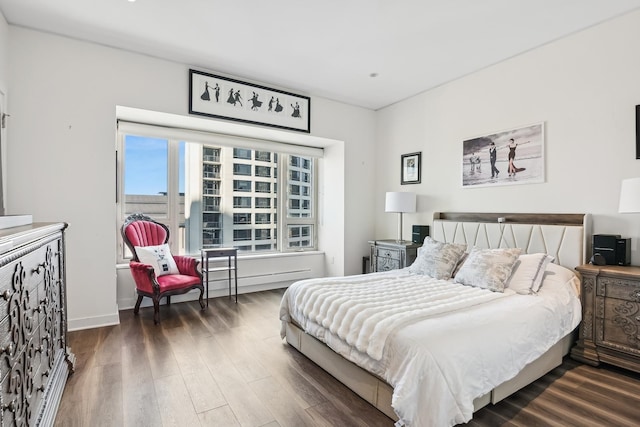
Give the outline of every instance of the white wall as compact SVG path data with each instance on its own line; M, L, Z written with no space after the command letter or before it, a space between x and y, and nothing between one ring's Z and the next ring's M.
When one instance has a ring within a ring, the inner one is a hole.
M384 191L417 191L419 213L405 215L405 236L409 233L412 224L430 224L434 211L593 213L594 233L620 234L632 238L632 264L640 264L640 215L617 214L620 183L623 178L640 176L640 160L635 160L635 105L640 104L640 10L547 45L378 111L376 140L377 188L375 204L377 239L395 236L396 216L384 213ZM467 188L461 186L462 140L537 122L546 122L546 182L541 184ZM399 155L422 150L422 184L399 186Z
M9 130L8 213L32 213L35 221L65 221L70 223L67 235L67 272L70 328L94 326L117 322L115 248L116 238L115 185L115 112L118 105L183 115L187 114L189 66L18 27L9 26L9 88L8 107L13 119ZM326 270L331 274L351 274L360 272L362 255L367 254L366 241L373 233L374 217L368 217L373 206L373 134L374 112L312 97L312 135L328 137L344 141L342 164L334 163L347 177L332 197L344 198L345 209L335 209L324 219L338 225L335 240L325 239L327 255Z

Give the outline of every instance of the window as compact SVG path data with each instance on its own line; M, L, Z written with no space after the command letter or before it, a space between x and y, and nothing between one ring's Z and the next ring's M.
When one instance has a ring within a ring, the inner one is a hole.
M242 164L234 163L233 166L234 175L238 175L251 176L251 165L247 164Z
M233 240L236 241L240 241L251 240L251 236L252 230L250 229L235 229L233 232Z
M221 226L220 217L220 213L203 213L203 228L220 228Z
M263 161L270 162L271 160L271 154L270 152L262 151L255 151L255 160L259 161Z
M255 176L264 177L270 177L271 175L271 168L269 167L256 165L255 168Z
M165 129L152 126L126 124L123 128L119 122L118 142L118 191L118 229L128 215L134 212L141 212L170 227L172 253L196 255L202 247L235 247L243 251L280 251L314 249L316 217L315 206L314 158L247 147L233 147L200 142L189 142L189 131L184 131L184 139L180 130L172 129L165 138ZM126 262L131 255L119 237L118 262ZM308 174L309 183L300 182L301 173ZM278 188L286 188L288 194L278 197ZM276 148L286 150L288 146L271 143ZM202 133L197 133L198 141L202 140ZM295 226L297 231L289 234Z
M239 192L250 192L251 190L251 181L243 180L235 180L233 181L234 185L233 190Z
M233 151L233 157L237 159L243 159L250 160L251 158L251 150L247 149L238 148L234 148Z
M251 204L252 198L250 197L233 197L233 207L236 208L252 208Z
M257 181L255 183L255 192L266 193L270 193L271 191L271 183L267 182L263 182Z
M271 239L271 230L269 229L256 229L255 232L255 239L258 240L266 240Z
M255 224L271 224L271 214L265 213L256 213L255 216Z
M271 198L260 197L256 197L255 200L256 204L256 208L270 208L271 206Z
M203 162L220 162L220 149L218 148L205 147L203 151Z
M249 213L234 213L233 216L233 223L236 224L251 224L251 214Z

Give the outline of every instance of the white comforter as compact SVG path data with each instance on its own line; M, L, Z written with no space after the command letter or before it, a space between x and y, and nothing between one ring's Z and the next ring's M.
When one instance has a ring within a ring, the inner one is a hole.
M335 351L367 370L383 378L394 387L392 406L401 420L409 426L448 426L469 421L473 413L473 400L513 377L527 364L537 358L578 325L580 318L580 304L571 283L544 286L537 296L519 295L508 290L503 294L412 274L404 270L336 278L309 279L295 283L286 290L281 304L280 317L283 322L294 320L308 333L324 342Z

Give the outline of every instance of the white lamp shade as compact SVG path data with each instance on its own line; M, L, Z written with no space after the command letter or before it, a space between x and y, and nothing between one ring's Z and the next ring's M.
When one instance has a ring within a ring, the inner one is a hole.
M401 212L399 213L416 212L416 194L409 192L386 192L385 208L385 212Z
M640 178L630 178L622 181L619 204L619 213L640 213Z

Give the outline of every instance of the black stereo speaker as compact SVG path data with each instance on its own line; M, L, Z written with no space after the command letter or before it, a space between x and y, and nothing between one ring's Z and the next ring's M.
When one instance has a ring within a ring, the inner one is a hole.
M631 249L630 238L623 238L619 235L608 235L600 234L598 235L593 235L593 256L599 255L598 256L599 261L607 265L630 265Z
M413 225L412 228L412 242L415 243L421 244L424 242L424 238L429 235L429 226L427 225Z
M616 257L616 264L626 266L631 264L631 238L618 238L616 241L616 249L615 253Z

